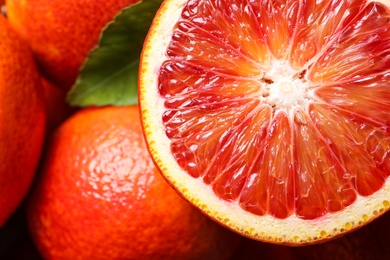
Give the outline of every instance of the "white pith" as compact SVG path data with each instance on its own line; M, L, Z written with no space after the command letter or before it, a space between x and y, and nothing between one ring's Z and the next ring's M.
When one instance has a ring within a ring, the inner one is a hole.
M344 233L372 220L387 210L390 205L390 179L386 181L383 188L371 196L367 197L358 196L357 200L343 211L326 215L319 219L313 220L303 220L294 215L286 219L277 219L271 216L257 216L245 211L236 203L230 203L218 198L209 186L205 185L202 180L195 179L182 170L171 154L170 147L170 140L166 137L164 127L160 119L164 110L164 100L160 97L156 88L158 80L158 72L161 64L166 59L165 53L172 31L166 30L178 20L182 9L188 0L166 0L159 11L163 14L153 21L154 33L150 33L146 42L159 43L159 48L144 48L140 70L140 80L139 89L141 94L139 102L141 107L144 127L149 148L154 159L168 181L185 197L207 214L224 225L244 235L260 240L286 244L304 244L333 237ZM303 107L314 98L308 83L295 77L297 72L289 70L289 66L281 62L274 66L275 70L269 71L266 77L272 79L273 84L264 84L264 89L260 96L266 103L291 112L298 106ZM381 0L385 5L390 6L390 0ZM281 77L280 70L284 72Z
M265 82L262 84L263 88L260 97L265 104L269 104L276 110L284 110L288 113L291 114L296 107L300 107L304 108L309 101L314 100L314 95L313 90L310 90L310 84L304 77L300 77L301 72L292 69L286 60L273 60L270 70L265 73L264 79L269 82Z

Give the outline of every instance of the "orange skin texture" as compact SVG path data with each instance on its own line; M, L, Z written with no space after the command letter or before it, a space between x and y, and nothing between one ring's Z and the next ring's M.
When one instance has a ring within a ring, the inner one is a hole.
M77 111L54 132L49 141L37 182L27 202L27 218L33 239L44 259L191 259L195 257L201 259L228 259L233 252L241 237L210 220L179 196L164 180L151 160L144 142L139 116L138 106L125 107L88 108Z
M55 86L46 80L42 78L42 85L44 89L46 109L47 113L46 131L47 135L51 133L63 122L71 115L76 111L76 108L72 107L66 102L66 98L67 92L63 89Z
M46 117L43 92L38 71L31 52L28 46L12 28L4 17L0 14L0 119L0 228L20 203L26 194L29 188L37 167L41 152L44 138Z
M6 0L7 12L8 19L14 27L30 44L40 67L43 75L56 85L69 90L75 81L79 70L91 49L97 45L100 34L105 25L113 19L117 13L125 7L137 2L139 0L85 0L81 1L77 0Z

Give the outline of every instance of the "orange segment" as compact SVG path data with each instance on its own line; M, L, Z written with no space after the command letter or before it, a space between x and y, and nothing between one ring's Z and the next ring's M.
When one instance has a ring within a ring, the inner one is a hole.
M165 99L165 106L168 108L178 108L194 106L207 103L221 103L226 100L233 100L243 98L257 98L262 88L260 82L253 80L249 80L238 77L231 76L208 70L201 71L197 66L178 61L172 61L168 60L162 66L159 75L159 92Z
M293 149L291 140L292 136L291 125L285 113L279 113L272 121L270 125L263 123L263 126L267 126L267 132L256 142L252 142L252 148L256 143L259 150L253 149L257 156L250 164L250 171L247 175L246 182L241 194L239 203L242 208L257 215L265 215L269 214L278 218L286 218L293 213L295 201L294 194L294 190L295 182L294 178ZM257 120L262 123L262 117Z
M236 52L243 54L245 58L250 59L259 64L268 64L270 58L266 43L265 38L261 32L258 20L256 19L252 5L248 5L247 0L226 0L224 1L191 1L183 10L183 20L189 22L188 27L188 33L195 36L193 43L200 47L206 54L210 53L207 46L200 44L198 37L201 36L210 37L210 41L215 41L213 38L217 39L223 43L216 42L218 51L222 53L234 48ZM203 31L193 31L201 28ZM181 40L178 46L182 46ZM215 58L219 56L213 56L209 58ZM184 21L179 27L186 23Z
M296 198L296 214L300 217L308 219L314 219L322 216L327 213L340 211L346 206L350 205L356 198L356 193L353 189L350 178L346 173L341 163L330 148L308 116L303 111L297 111L296 119L294 122L294 148L295 146L294 156L296 168L294 173L296 180L295 190Z
M244 111L243 115L240 120L236 120L217 142L215 154L211 162L210 168L207 171L204 179L205 183L209 183L209 180L213 180L211 184L215 193L221 198L227 200L236 200L242 191L244 183L250 174L252 174L256 166L255 162L263 147L261 141L265 136L267 126L271 117L271 111L269 107L265 106L260 106L256 103L252 102L254 106L249 107L248 111ZM256 143L256 147L252 146Z
M261 29L261 36L266 39L270 52L278 59L282 59L288 57L288 51L292 38L296 24L297 14L299 10L299 5L298 1L287 0L287 1L268 1L251 1L247 8L252 9Z
M362 1L331 1L327 0L317 1L304 0L300 1L299 10L297 10L298 16L296 24L294 39L291 50L290 58L292 66L297 69L307 66L309 61L322 53L329 43L331 43L345 27L356 15L362 7Z
M262 74L259 66L245 56L231 45L215 37L205 30L185 21L184 21L179 24L172 37L172 41L167 52L167 54L171 59L191 65L195 66L202 67L202 70L213 70L217 72L238 76L252 76L257 77Z
M210 170L212 161L218 159L217 164L221 163L221 158L218 158L218 153L220 148L223 144L224 135L229 135L230 131L234 134L236 130L229 130L233 124L239 124L240 115L244 115L248 113L257 105L256 102L243 99L236 102L237 110L235 111L228 109L230 102L226 102L215 105L204 105L201 110L197 107L183 110L172 110L165 113L163 118L168 137L173 141L171 145L173 155L176 159L182 168L195 177L203 177L206 183L211 183L220 171ZM228 156L229 152L224 151L223 156Z
M361 118L348 112L324 105L312 105L311 115L316 123L317 127L342 163L345 169L345 175L349 176L353 185L360 195L368 196L379 190L383 185L390 172L383 169L382 164L386 161L385 165L389 163L387 153L390 149L390 135L386 130L365 118Z
M390 94L389 90L390 74L386 72L385 74L373 75L361 81L342 84L331 85L322 87L316 89L316 94L327 103L357 114L362 117L367 118L381 125L390 125L390 115L389 111L390 103Z
M315 62L310 70L309 78L312 82L325 84L332 82L360 81L375 74L388 72L390 67L390 32L389 28L390 20L389 11L387 7L376 3L369 3L361 12L357 14L352 23L348 25L345 29L330 46L319 59Z

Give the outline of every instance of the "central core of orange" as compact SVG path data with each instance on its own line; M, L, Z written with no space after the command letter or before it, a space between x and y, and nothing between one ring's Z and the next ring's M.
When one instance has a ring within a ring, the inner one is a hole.
M294 108L299 107L304 108L308 102L314 99L313 89L310 88L310 82L305 78L306 70L301 71L297 71L291 68L287 61L281 61L275 60L272 64L271 69L265 73L262 79L262 88L260 97L264 103L268 104L274 108L274 110L284 110L288 112L294 110Z

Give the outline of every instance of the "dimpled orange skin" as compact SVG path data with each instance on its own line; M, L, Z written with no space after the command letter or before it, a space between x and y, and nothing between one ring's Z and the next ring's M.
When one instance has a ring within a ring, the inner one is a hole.
M56 130L49 141L38 180L28 201L27 208L29 227L36 245L45 259L227 259L233 252L240 237L211 221L181 198L164 180L153 163L147 151L138 117L138 107L107 107L105 108L89 108L78 111Z
M0 14L0 134L0 228L20 203L26 194L29 188L35 172L41 153L44 136L45 113L43 90L40 81L40 77L31 52L27 43L23 41L11 27L6 19Z
M91 49L97 45L101 31L107 23L111 21L120 10L125 7L138 1L139 0L65 0L6 0L7 12L8 19L17 31L28 40L34 52L43 75L55 84L68 90L73 84L78 75L78 71Z

